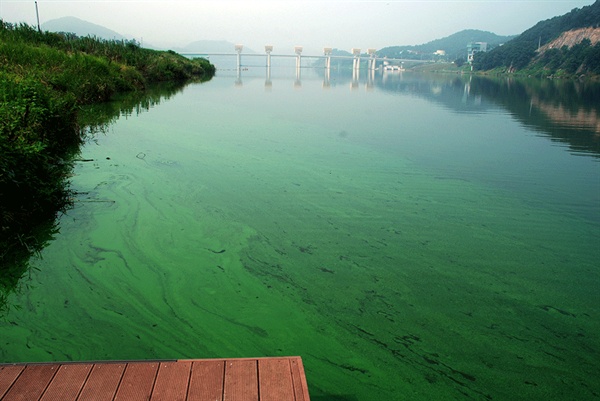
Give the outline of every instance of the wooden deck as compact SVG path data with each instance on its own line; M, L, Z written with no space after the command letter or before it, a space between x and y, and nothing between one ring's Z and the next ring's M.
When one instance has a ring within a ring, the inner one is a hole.
M116 361L24 364L0 364L0 400L5 401L68 401L72 400L149 401L189 401L193 400L214 401L310 401L301 357L279 357L277 358L181 360L165 361Z

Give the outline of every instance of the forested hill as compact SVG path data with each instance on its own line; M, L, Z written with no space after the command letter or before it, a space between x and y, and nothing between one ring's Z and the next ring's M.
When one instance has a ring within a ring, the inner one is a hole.
M383 48L377 52L379 57L402 58L410 58L410 54L416 55L427 54L432 54L439 50L445 51L448 59L453 60L458 58L462 58L466 59L467 53L467 44L470 42L485 42L492 47L498 46L514 38L516 36L500 36L490 32L470 29L461 31L444 38L434 40L424 44L413 46L394 46Z
M475 55L473 65L476 70L491 70L498 69L507 72L513 72L525 69L547 75L554 74L583 74L587 73L600 74L600 0L593 4L579 9L575 9L564 15L540 22L517 37L504 45L486 53L479 53Z

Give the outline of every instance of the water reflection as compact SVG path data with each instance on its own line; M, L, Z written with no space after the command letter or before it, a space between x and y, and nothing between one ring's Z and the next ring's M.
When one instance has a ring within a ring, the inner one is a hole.
M504 108L523 124L556 142L560 142L568 147L573 154L582 155L592 155L596 157L600 156L600 130L598 102L600 98L600 84L591 82L567 81L556 81L545 79L518 80L513 78L503 79L490 79L473 77L471 83L474 93L496 102Z
M347 86L351 90L363 89L367 91L380 90L393 95L416 96L441 105L448 109L458 113L485 113L501 107L523 124L539 133L567 146L573 154L600 156L600 120L599 116L600 84L595 82L565 81L558 81L546 79L518 79L511 77L498 77L440 74L421 74L403 71L316 69L306 68L293 71L289 69L266 69L265 89L272 90L282 81L289 80L292 76L294 88L301 88L304 81L315 83L321 81L321 88L328 89L338 86ZM244 79L253 80L256 75L256 69L247 69L243 72L237 71L235 86L241 86Z

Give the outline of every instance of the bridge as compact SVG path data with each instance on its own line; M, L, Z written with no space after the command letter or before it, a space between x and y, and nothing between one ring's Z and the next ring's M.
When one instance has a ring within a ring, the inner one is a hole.
M350 56L340 55L332 55L333 49L329 47L323 48L323 55L302 55L303 46L294 46L294 55L286 54L272 54L273 50L273 45L265 45L265 54L253 53L244 54L244 57L266 57L266 67L270 70L272 57L292 58L296 58L296 68L298 71L301 67L301 62L302 58L319 59L325 59L325 67L328 71L331 67L331 59L342 59L353 60L353 69L357 74L360 68L361 52L361 48L352 48ZM407 62L419 62L419 60L390 58L385 57L381 58L377 56L376 49L370 48L367 50L368 64L367 68L372 72L378 69L377 63L381 59L383 69L402 69L402 63ZM214 53L192 52L180 53L186 56L235 56L237 59L237 68L239 71L242 67L242 57L243 45L239 44L235 46L235 53Z

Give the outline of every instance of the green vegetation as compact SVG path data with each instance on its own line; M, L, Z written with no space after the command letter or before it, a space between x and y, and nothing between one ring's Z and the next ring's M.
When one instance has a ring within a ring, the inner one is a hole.
M86 37L81 38L71 34L39 33L34 28L22 24L18 26L2 22L0 26L0 71L18 76L25 76L42 82L50 89L66 94L74 95L78 103L88 103L108 100L115 92L142 89L149 83L163 81L184 80L214 75L214 67L205 59L190 60L171 51L167 52L140 48L136 41L112 41Z
M550 49L543 53L539 59L532 65L540 69L544 73L549 72L556 75L562 73L570 75L581 73L590 73L596 75L600 75L600 41L593 47L589 39L583 39L581 42L569 48L565 45L560 49Z
M164 52L140 48L137 42L109 41L86 37L81 39L72 34L41 33L34 28L23 24L15 25L0 20L0 271L5 272L16 268L17 273L0 276L0 294L5 294L7 288L12 288L22 273L25 257L43 248L44 243L52 237L54 220L57 214L69 206L71 195L68 189L68 176L72 166L72 160L90 127L89 120L96 124L106 124L109 118L81 112L83 106L110 100L120 93L140 93L151 85L160 82L186 82L192 79L210 79L214 73L214 66L204 59L191 60L170 51ZM41 227L45 227L43 236L37 235ZM81 116L88 117L87 123Z
M585 39L581 42L570 47L564 46L560 49L554 48L538 53L538 48L550 43L568 31L581 28L598 28L600 24L600 0L593 4L579 9L573 9L570 13L544 21L540 22L503 46L496 48L489 52L475 54L473 65L475 70L509 72L521 71L527 74L547 75L600 74L600 44L592 46L590 41Z

